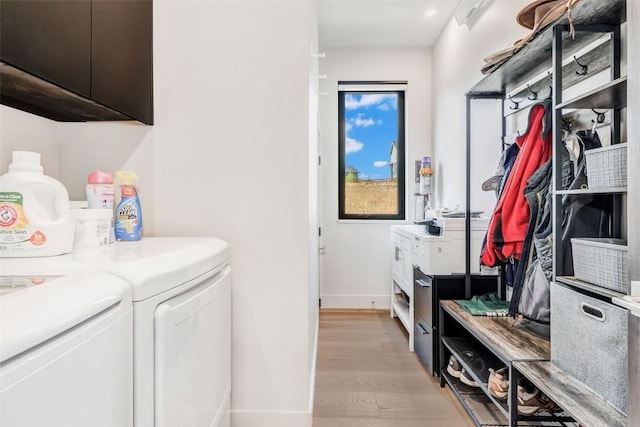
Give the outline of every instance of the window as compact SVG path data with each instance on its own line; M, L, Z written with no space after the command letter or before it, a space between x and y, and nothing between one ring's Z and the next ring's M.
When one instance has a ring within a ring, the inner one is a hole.
M405 94L406 82L377 84L371 83L350 83L340 82L338 99L339 123L339 219L374 219L405 220L405 215Z

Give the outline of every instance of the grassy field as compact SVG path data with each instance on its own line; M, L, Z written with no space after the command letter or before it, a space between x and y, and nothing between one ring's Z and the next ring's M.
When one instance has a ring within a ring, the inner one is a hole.
M345 214L395 214L398 212L397 199L397 182L383 181L359 181L355 182L345 182Z

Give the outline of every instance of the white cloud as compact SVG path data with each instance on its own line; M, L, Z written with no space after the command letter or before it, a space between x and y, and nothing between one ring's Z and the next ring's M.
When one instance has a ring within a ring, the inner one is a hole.
M373 164L374 167L384 167L388 165L388 162L386 161L375 161Z
M345 154L348 154L357 152L361 150L364 146L364 144L354 139L347 136L346 138L345 145Z
M385 105L387 109L395 107L396 101L396 94L366 94L359 96L359 98L353 95L346 95L345 100L345 108L348 110L364 107L376 106Z
M391 109L390 105L385 103L378 106L377 108L382 111L387 111Z
M369 176L368 175L363 173L359 173L358 175L358 179L361 180L368 180L369 178Z
M372 118L363 118L364 114L363 113L359 113L356 118L352 118L349 122L353 124L360 127L367 127L372 125L376 123L375 122Z

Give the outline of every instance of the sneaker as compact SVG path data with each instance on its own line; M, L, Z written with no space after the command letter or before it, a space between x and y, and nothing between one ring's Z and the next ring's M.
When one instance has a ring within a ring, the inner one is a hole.
M508 396L509 387L508 374L509 372L507 367L503 367L503 368L496 370L490 368L489 371L490 373L488 381L488 388L491 395L500 400L506 400Z
M458 360L452 355L451 354L449 361L449 363L447 367L447 371L451 376L456 378L460 378L462 369L462 367Z
M544 394L537 389L534 385L524 378L521 378L517 387L518 403L518 413L522 415L533 415L541 411L556 412L563 410Z
M547 396L544 393L540 392L541 410L547 411L550 412L561 412L564 410L560 407L553 401Z
M461 382L469 386L474 387L480 387L480 386L470 375L463 367L459 378Z
M530 388L519 384L517 386L518 414L522 415L532 415L537 412L540 408L540 394L539 390L535 387Z

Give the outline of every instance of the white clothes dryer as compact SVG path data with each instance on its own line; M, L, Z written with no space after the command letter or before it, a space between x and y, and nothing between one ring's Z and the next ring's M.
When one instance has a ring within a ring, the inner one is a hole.
M0 425L10 427L98 427L133 426L133 342L132 335L133 315L130 286L125 282L107 273L80 274L58 277L34 276L27 270L13 270L18 275L8 276L4 267L0 279Z
M179 425L198 427L230 427L231 359L231 271L229 264L229 244L217 238L178 238L146 237L136 242L121 242L97 249L78 251L63 256L39 259L40 267L49 274L81 270L109 272L129 283L132 292L134 324L134 423L136 427L174 427ZM25 259L11 259L12 263L29 261Z

